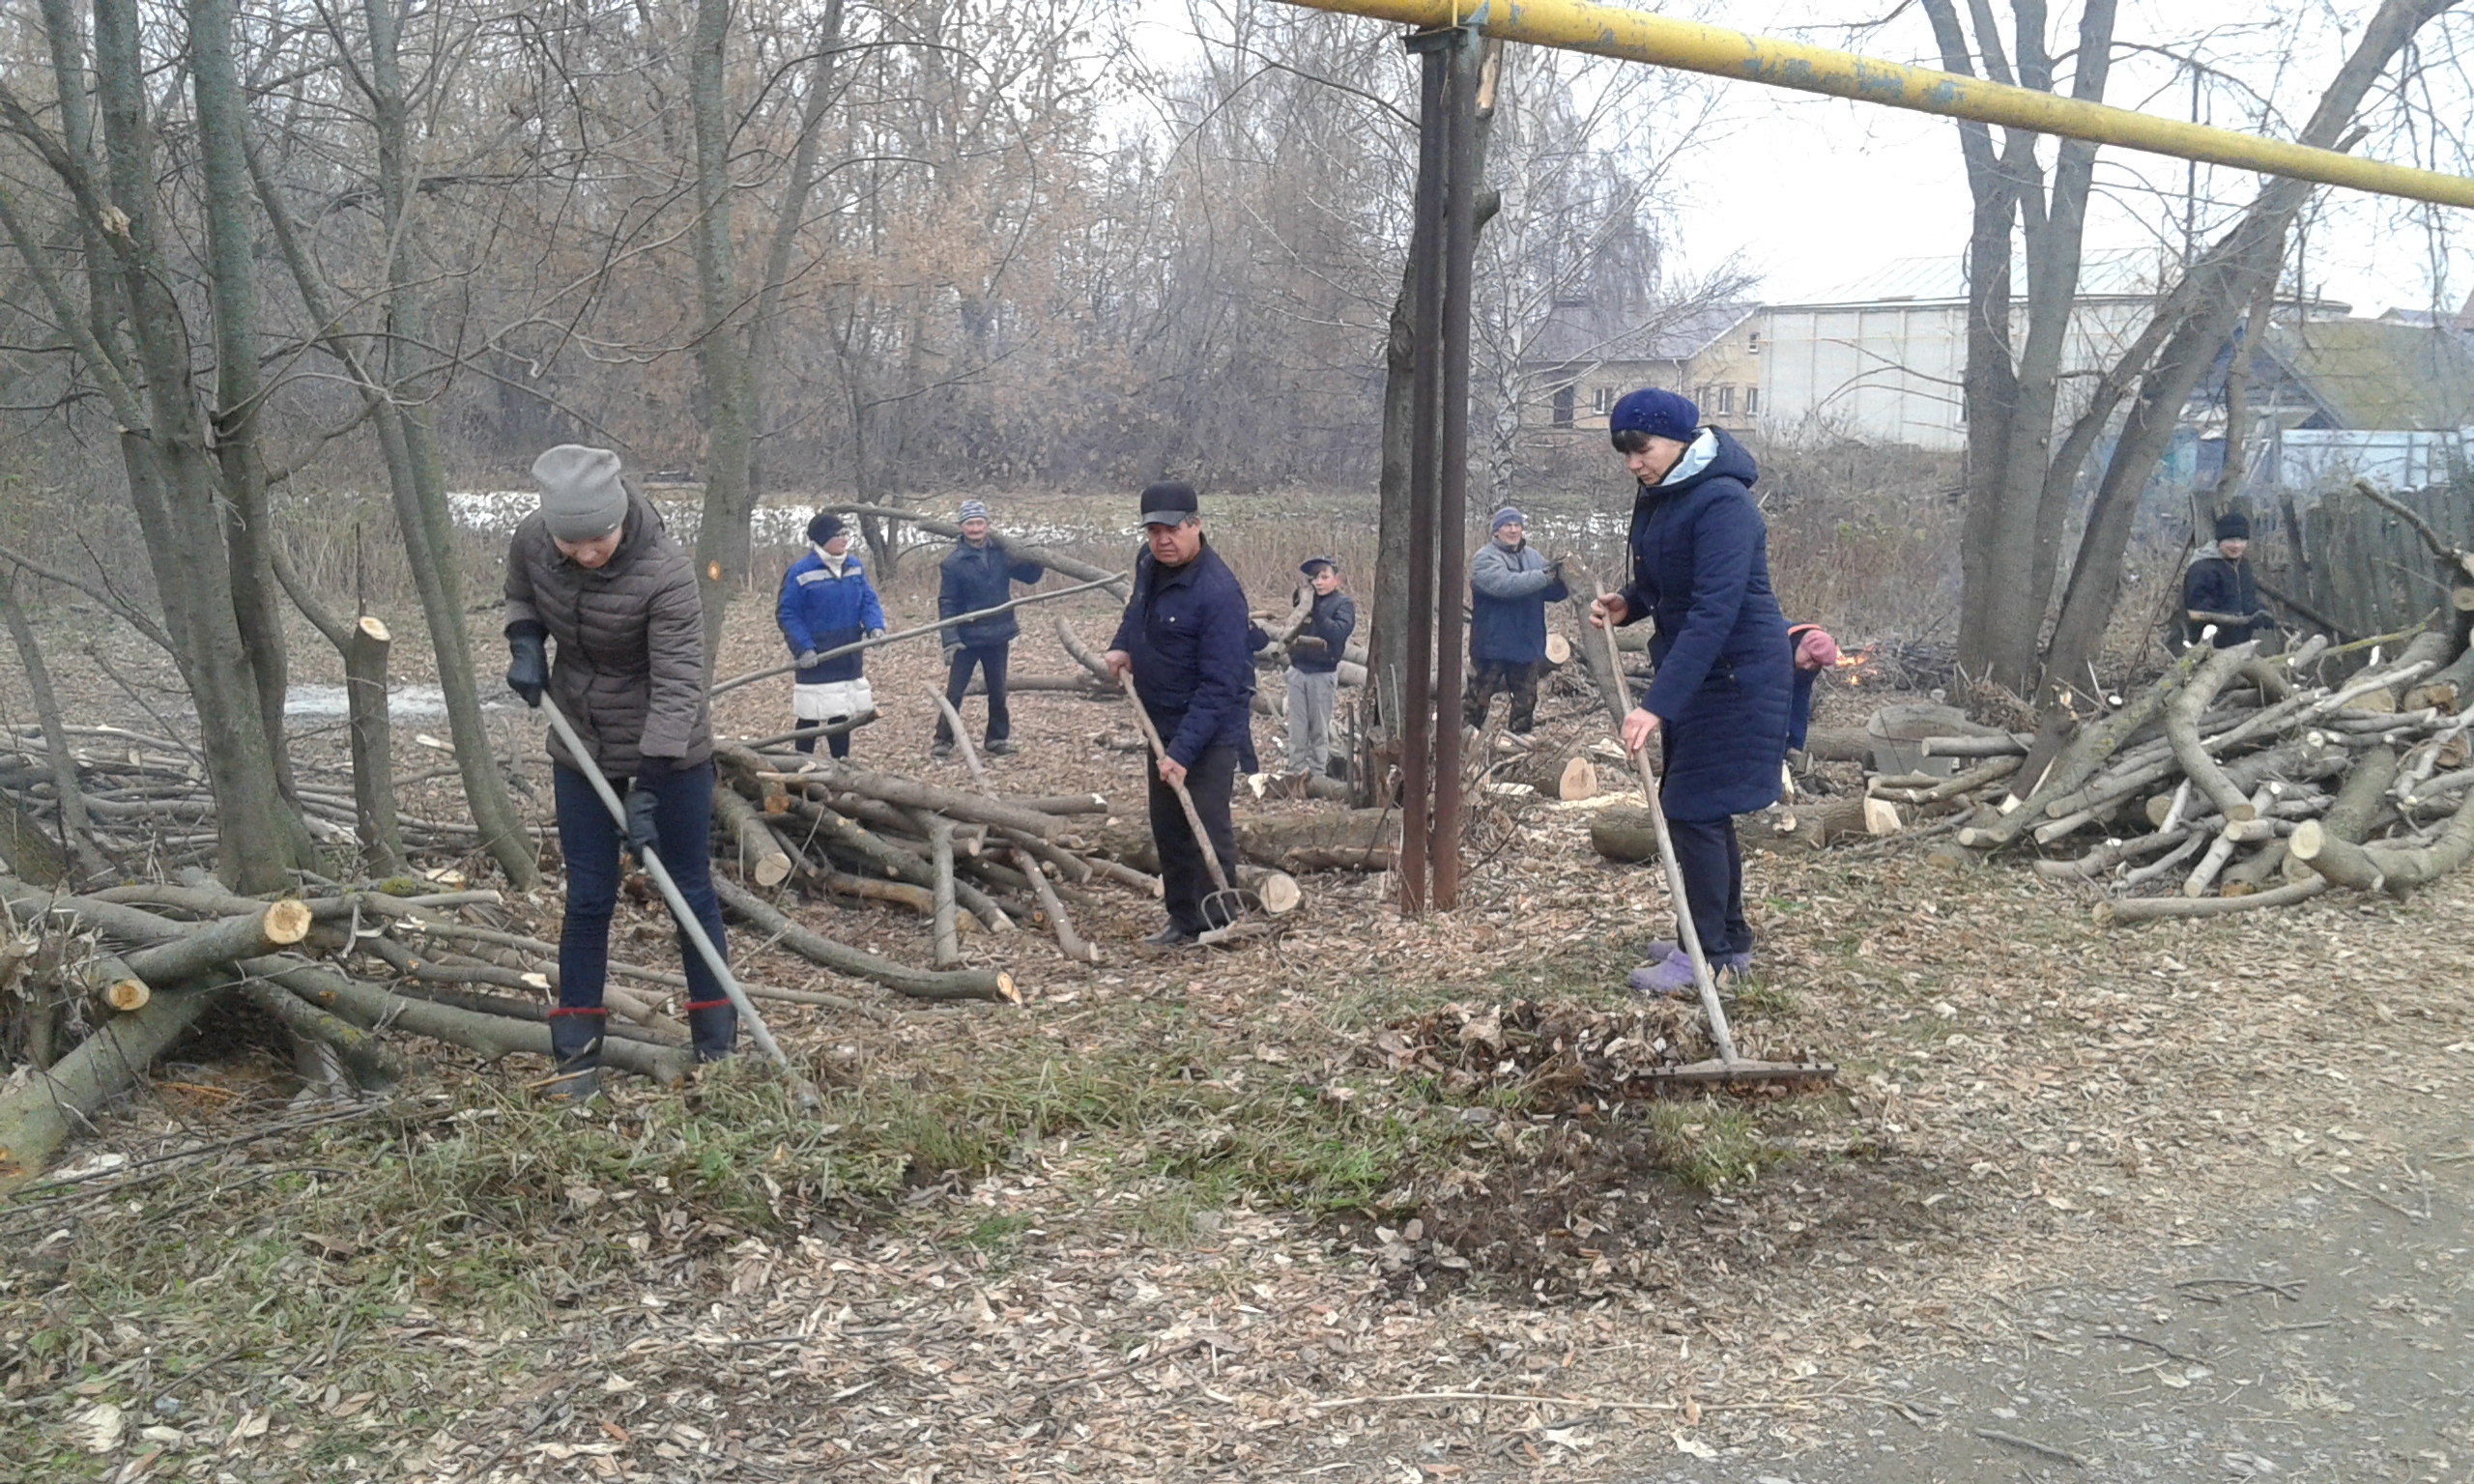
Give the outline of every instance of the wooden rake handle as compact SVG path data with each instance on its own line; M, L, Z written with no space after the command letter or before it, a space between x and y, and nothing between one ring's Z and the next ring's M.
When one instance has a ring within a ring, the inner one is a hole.
M1721 1061L1731 1065L1740 1061L1691 911L1668 824L1659 796L1658 783L1645 750L1626 747L1626 753L1640 783L1658 844L1663 874L1677 923L1678 940L1693 970L1695 984ZM1632 707L1610 622L1599 626L1616 698L1626 714ZM1599 598L1610 596L1601 587Z
M1232 890L1217 854L1217 850L1183 782L1173 781L1168 784L1180 804L1205 863L1216 891L1225 894ZM1119 677L1142 733L1157 759L1166 759L1168 755L1162 739L1135 689L1129 672Z

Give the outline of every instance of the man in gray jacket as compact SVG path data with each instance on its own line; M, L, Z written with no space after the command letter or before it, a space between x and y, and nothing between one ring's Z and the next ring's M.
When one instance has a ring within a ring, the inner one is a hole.
M1496 512L1489 523L1493 539L1476 555L1471 567L1470 673L1464 696L1464 718L1470 727L1482 726L1491 697L1501 692L1511 695L1510 730L1525 734L1534 727L1539 668L1546 649L1545 605L1568 598L1560 558L1549 562L1525 545L1522 512L1508 506Z

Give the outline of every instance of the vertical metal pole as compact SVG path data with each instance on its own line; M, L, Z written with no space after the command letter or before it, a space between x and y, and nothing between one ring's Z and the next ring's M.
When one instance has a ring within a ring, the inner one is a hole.
M1444 242L1446 36L1423 32L1408 41L1423 62L1419 178L1412 252L1414 269L1414 360L1407 636L1400 728L1403 823L1399 869L1402 912L1414 916L1424 912L1427 897L1427 841L1433 784L1430 762L1434 712L1432 685L1437 578L1436 518Z
M1455 908L1460 871L1462 779L1463 585L1466 574L1468 438L1470 392L1470 329L1477 179L1475 137L1480 48L1474 29L1457 27L1453 34L1445 111L1446 143L1441 324L1440 478L1435 523L1438 534L1438 575L1435 614L1436 676L1432 825L1427 852L1432 904L1441 911Z

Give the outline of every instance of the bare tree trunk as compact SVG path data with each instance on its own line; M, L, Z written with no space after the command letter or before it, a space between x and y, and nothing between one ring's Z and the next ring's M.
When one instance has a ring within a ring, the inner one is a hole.
M1410 584L1408 552L1411 504L1417 494L1410 488L1414 365L1416 352L1413 302L1415 265L1406 263L1391 313L1385 348L1385 374L1378 485L1378 533L1367 647L1367 685L1375 723L1370 739L1378 745L1395 734L1400 719L1394 714L1407 691L1407 614ZM1484 179L1497 98L1509 57L1499 42L1487 41L1480 63L1486 78L1479 99L1473 173ZM1475 201L1473 239L1502 208L1500 192L1485 190ZM1443 591L1466 575L1441 574Z
M400 534L431 640L469 813L480 833L480 842L517 890L531 890L540 879L531 842L517 819L492 751L490 732L480 707L460 584L452 559L453 527L434 441L424 413L396 399L396 389L357 352L348 324L332 302L273 183L253 156L248 162L260 200L323 347L336 358L371 410ZM368 0L370 64L359 75L371 104L388 244L389 372L417 362L410 347L420 339L422 317L415 284L407 212L417 194L407 147L409 111L400 66L397 16L384 0ZM346 42L338 25L333 32L339 49Z
M391 637L382 620L364 614L348 622L316 596L277 548L273 564L274 574L299 610L336 648L344 663L357 826L365 865L373 874L391 875L404 870L407 861L395 807L391 762L391 727L388 689L388 660Z
M232 0L193 0L190 9L190 69L195 104L215 315L217 382L213 435L225 496L224 529L237 624L252 661L260 717L273 759L278 786L289 799L294 789L284 733L284 710L288 688L288 648L267 549L273 538L268 512L266 471L257 433L261 391L258 336L260 314L254 261L257 237L249 218L250 190L245 145L249 123L232 52Z
M125 421L123 439L157 584L199 720L204 759L217 802L218 868L229 884L246 891L285 885L292 870L317 860L304 824L279 788L273 743L264 724L255 659L244 641L218 506L219 479L207 450L191 379L192 347L158 238L159 197L138 12L133 0L97 0L94 43L111 207L120 214L111 232L146 393L146 413L135 422Z
M0 575L0 614L17 648L51 766L65 846L82 876L107 873L110 868L92 842L84 801L54 689L35 634L16 596L14 570Z
M694 183L697 215L693 231L700 316L697 349L705 407L706 434L704 499L694 556L703 598L705 654L708 674L717 653L730 599L748 577L750 562L752 390L745 349L740 340L731 236L732 193L730 163L736 118L725 94L732 0L698 0L690 60L690 99L695 147Z
M748 415L750 427L748 499L751 508L763 490L762 441L763 379L775 353L783 293L789 280L798 235L816 178L820 137L835 93L834 65L842 41L844 0L827 0L818 29L797 138L782 198L776 210L761 284L748 332Z

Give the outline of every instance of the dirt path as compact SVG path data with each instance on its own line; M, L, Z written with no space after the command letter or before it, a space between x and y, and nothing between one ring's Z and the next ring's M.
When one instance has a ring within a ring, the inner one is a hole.
M2456 1479L2474 1446L2474 1316L2466 1298L2474 1274L2474 1124L2459 1115L2414 1130L2393 1129L2395 1160L2366 1159L2347 1144L2316 1140L2299 1161L2303 1192L2241 1218L2226 1241L2143 1252L2113 1282L2057 1284L2021 1298L2025 1343L1889 1374L1884 1391L1897 1406L1867 1406L1828 1432L1824 1451L1740 1462L1682 1460L1651 1476L1673 1484L1770 1479L1798 1484L1923 1484L2027 1477L2116 1480L2275 1479L2296 1481Z

